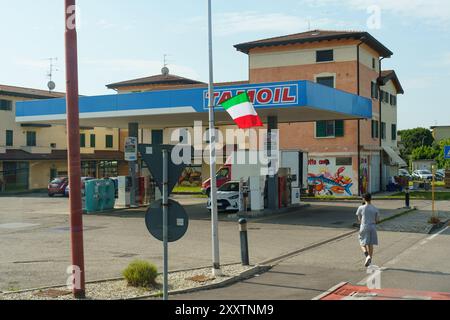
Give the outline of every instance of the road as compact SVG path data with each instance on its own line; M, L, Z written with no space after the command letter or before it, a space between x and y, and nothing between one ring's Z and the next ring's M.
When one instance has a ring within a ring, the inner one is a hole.
M229 300L244 300L248 299L263 300L310 300L338 284L344 282L366 286L368 276L363 265L363 257L359 250L355 236L351 236L306 252L280 263L269 272L226 288L209 291L177 296L173 299L186 300L206 300L210 299ZM381 245L376 252L374 263L382 269L380 280L381 288L388 288L440 292L450 292L450 256L446 253L450 243L450 229L447 227L438 234L432 236L419 234L392 232L380 232Z
M70 254L69 223L67 199L61 198L48 198L41 195L31 195L20 197L0 197L0 291L5 291L64 284L67 278L66 270L70 263ZM352 231L357 203L324 203L281 215L252 220L249 226L250 256L252 263L257 263L316 244ZM153 263L161 270L162 264L162 245L151 237L146 229L144 221L144 210L128 210L107 215L84 215L85 239L86 276L88 281L110 278L120 277L123 269L134 259L144 259ZM169 265L171 270L175 270L209 266L211 262L211 227L208 214L204 204L205 199L180 199L186 206L188 213L192 220L187 235L180 241L169 246ZM221 260L223 264L240 262L240 247L237 221L221 220L219 232ZM403 203L394 201L378 202L385 215L391 214ZM316 270L330 266L326 261L318 261ZM357 246L354 239L349 239L348 245L353 253ZM421 239L421 234L411 234L412 239ZM327 287L328 283L323 283L318 290ZM348 273L349 277L354 273L352 268ZM361 258L356 254L355 261Z

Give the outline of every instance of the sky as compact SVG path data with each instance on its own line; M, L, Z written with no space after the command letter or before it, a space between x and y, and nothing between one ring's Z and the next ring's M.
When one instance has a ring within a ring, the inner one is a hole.
M394 52L394 57L384 61L384 69L395 69L405 90L405 95L399 97L399 129L440 125L450 125L450 105L447 95L450 78L450 1L446 0L223 0L213 0L214 22L214 54L215 82L248 80L248 56L235 50L234 44L315 29L338 30L360 30L369 32ZM79 20L78 38L80 94L86 95L115 94L104 86L110 83L158 74L162 68L165 54L171 73L206 82L208 77L207 0L78 0ZM53 78L59 91L65 91L64 54L64 0L0 0L0 84L46 89L50 62L48 58L57 58Z

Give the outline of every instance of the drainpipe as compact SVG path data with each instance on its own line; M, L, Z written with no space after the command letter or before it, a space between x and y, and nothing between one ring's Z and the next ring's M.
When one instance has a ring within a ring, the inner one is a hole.
M382 62L385 58L386 57L382 57L379 61L379 78L377 82L378 86L379 94L379 106L380 112L379 110L380 120L380 138L379 136L380 142L379 140L380 152L380 191L383 191L383 158L382 137L382 104L383 102L381 98L381 86L382 66ZM386 128L386 133L387 131L387 126ZM387 137L384 138L387 139Z
M361 121L362 120L358 119L357 137L358 143L357 141L358 163L358 195L361 196L362 194L362 186L361 165ZM361 93L360 78L360 46L364 43L366 39L364 35L363 37L359 38L361 42L357 45L357 94L359 97Z

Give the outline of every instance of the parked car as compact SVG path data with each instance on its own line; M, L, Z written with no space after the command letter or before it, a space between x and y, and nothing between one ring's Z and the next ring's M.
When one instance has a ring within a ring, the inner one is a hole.
M64 196L65 194L66 187L68 186L68 178L66 177L61 177L53 179L49 184L48 187L48 193L49 197L53 197L56 195L60 195Z
M438 171L437 169L436 176L436 180L440 181L444 181L445 177L445 170L443 169L439 169Z
M219 188L223 186L223 185L231 180L231 176L232 166L230 165L225 165L225 166L219 169L216 175L217 187ZM208 179L202 183L202 193L207 195L209 198L211 191L211 179Z
M239 182L232 181L226 183L219 188L217 193L218 209L219 211L226 212L228 211L235 212L239 211ZM211 211L211 199L208 200L207 209Z
M412 177L410 173L409 174L408 170L404 169L399 169L399 177L407 177L410 181L412 178Z
M81 187L83 192L85 188L85 182L92 180L96 179L95 178L89 177L82 177L81 180ZM70 193L70 187L68 184L65 189L65 196L68 197L69 197Z
M413 172L412 176L414 179L423 180L432 180L433 178L433 174L428 170L417 170Z

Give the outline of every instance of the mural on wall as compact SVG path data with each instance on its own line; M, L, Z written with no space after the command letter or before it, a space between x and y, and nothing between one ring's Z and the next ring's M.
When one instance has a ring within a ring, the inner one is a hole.
M352 187L354 186L353 179L353 171L352 166L336 166L336 162L335 158L323 159L319 159L311 158L309 161L309 165L308 184L314 187L314 193L317 195L342 196L352 196L353 192Z
M364 194L369 192L369 163L368 158L361 158L360 173L361 171L361 193Z
M193 166L190 166L185 169L180 177L178 182L178 186L185 187L200 187L202 183L202 170L201 166L197 167Z

